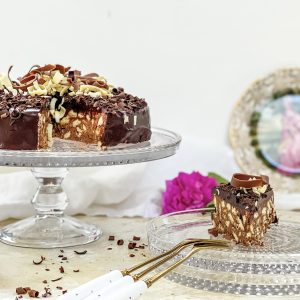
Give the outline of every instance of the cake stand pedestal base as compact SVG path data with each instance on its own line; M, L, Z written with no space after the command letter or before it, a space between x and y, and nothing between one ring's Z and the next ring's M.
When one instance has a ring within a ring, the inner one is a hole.
M61 184L68 172L66 168L33 168L32 172L39 184L38 190L31 201L36 211L36 215L7 226L2 229L0 233L0 240L5 243L16 246L38 248L50 248L74 246L86 244L99 239L102 234L101 229L95 225L85 223L64 215L64 211L69 202L66 194L63 190Z

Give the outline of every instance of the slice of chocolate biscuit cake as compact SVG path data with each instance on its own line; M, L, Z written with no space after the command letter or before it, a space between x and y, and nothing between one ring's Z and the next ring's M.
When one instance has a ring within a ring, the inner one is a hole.
M221 185L216 188L214 194L214 202L216 210L212 215L213 228L209 229L209 233L215 236L222 235L226 238L245 245L262 245L264 236L271 223L278 223L274 205L274 195L267 176L256 176L237 173L232 176L231 183Z

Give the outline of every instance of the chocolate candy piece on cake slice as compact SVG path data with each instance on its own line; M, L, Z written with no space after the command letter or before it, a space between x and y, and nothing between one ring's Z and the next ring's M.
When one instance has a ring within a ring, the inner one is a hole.
M257 176L237 173L232 176L231 183L219 185L214 192L214 202L216 210L212 215L213 228L209 229L209 233L215 236L222 235L226 238L245 245L262 245L264 236L270 224L278 222L274 205L274 194L267 176Z

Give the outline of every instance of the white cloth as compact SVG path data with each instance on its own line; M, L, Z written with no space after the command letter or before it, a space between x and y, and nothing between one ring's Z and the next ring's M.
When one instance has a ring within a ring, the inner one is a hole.
M136 216L153 217L160 213L161 192L165 185L165 180L173 178L181 171L189 172L194 171L200 171L203 175L210 171L216 172L226 178L230 178L232 173L239 170L235 162L231 149L214 141L205 141L192 138L184 138L179 151L175 156L154 162L132 165L89 168L77 168L71 169L69 174L63 182L63 186L70 200L66 213L71 214L82 213L92 215L105 215L118 217L125 216ZM0 173L0 220L12 217L21 218L32 215L34 211L30 202L37 188L37 183L29 170L12 170L8 169L8 173ZM290 209L300 208L299 194L276 194L276 207Z

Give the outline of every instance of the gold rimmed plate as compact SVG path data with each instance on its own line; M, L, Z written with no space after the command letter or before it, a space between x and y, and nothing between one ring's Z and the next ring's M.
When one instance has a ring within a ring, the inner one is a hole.
M250 174L263 174L267 175L271 178L272 186L278 190L286 192L300 192L300 68L291 68L289 69L280 69L254 82L245 92L241 97L235 106L231 117L229 129L229 137L235 156L237 162L243 171Z

